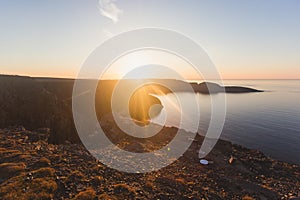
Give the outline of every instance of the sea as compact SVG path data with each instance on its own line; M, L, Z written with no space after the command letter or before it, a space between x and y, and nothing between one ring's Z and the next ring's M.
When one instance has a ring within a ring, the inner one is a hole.
M265 92L251 93L226 94L226 102L225 100L226 112L225 121L220 138L245 147L262 151L266 155L275 159L295 164L300 164L300 80L223 80L224 86L244 86L262 90ZM180 127L190 132L197 132L202 135L206 135L207 130L211 117L211 96L203 94L185 93L183 92L164 95L158 97L162 101L163 111L152 122L167 126L171 126ZM191 107L182 111L179 106L186 103L185 107L189 107L189 99L196 99L200 115L194 112L195 108ZM185 116L186 120L180 124L177 122L181 115ZM183 102L179 103L178 98Z

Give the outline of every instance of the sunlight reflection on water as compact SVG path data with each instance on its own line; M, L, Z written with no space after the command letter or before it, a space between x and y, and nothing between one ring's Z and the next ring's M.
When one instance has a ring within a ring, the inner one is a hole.
M234 85L252 87L257 89L261 89L268 92L260 93L234 94L227 94L227 115L225 125L222 133L221 138L247 147L261 150L267 155L280 160L300 164L300 87L300 80L229 80L224 81L225 85ZM197 94L201 112L199 134L205 133L210 119L210 99L208 95ZM165 96L159 96L162 102L166 113L163 115L176 116L181 114L176 105L169 102L175 102L175 94L169 94ZM188 131L192 130L195 124L190 124L188 119L195 116L189 116L189 113L183 113L186 119L183 128ZM177 126L172 116L167 119L167 125L172 126ZM187 93L176 93L187 99L196 94ZM152 121L160 125L160 115Z

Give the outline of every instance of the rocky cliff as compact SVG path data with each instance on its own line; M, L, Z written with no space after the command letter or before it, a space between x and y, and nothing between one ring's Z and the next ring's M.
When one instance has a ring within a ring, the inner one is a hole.
M49 143L63 143L67 141L74 143L79 143L80 141L74 125L72 113L72 93L74 80L68 79L39 78L0 75L0 128L16 125L21 125L30 130L37 129L43 127L48 127L52 130L49 139ZM171 92L165 85L171 88L173 92L180 92L185 91L188 83L194 91L205 94L223 92L231 92L235 93L250 92L259 92L259 90L241 87L223 87L213 83L190 83L177 80L158 80L162 84L150 85L140 88L133 94L129 104L130 113L131 117L137 121L139 125L148 124L150 119L149 112L150 107L155 104L161 104L160 99L148 94L165 94ZM114 80L105 80L99 82L96 92L95 104L96 112L99 122L105 116L111 112L111 97L115 86L118 81ZM120 83L124 88L137 86L144 82L140 80L122 80ZM127 108L127 104L123 104L122 98L120 98L120 105L123 105L122 109ZM158 109L154 115L157 115L160 110ZM91 80L82 80L87 82ZM157 80L149 80L155 82ZM124 93L128 92L125 89Z

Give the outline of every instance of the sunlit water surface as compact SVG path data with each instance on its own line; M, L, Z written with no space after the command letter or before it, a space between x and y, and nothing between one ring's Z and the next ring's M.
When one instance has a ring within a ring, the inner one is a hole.
M225 80L224 85L230 85L245 86L263 90L266 92L260 93L230 94L226 95L226 105L227 110L225 124L221 136L221 138L246 147L260 150L270 157L284 161L300 164L300 80ZM201 134L205 134L210 120L210 97L207 95L197 94L196 98L200 107L200 119L193 116L195 108L187 106L186 113L183 113L185 120L181 127L188 131L192 131L199 121L200 125L198 131ZM165 111L161 113L158 117L153 120L155 123L162 124L162 119L166 119L166 125L171 126L178 126L178 120L181 112L175 96L180 96L186 104L193 98L195 94L188 93L178 93L176 94L169 94L165 96L159 96L163 104Z

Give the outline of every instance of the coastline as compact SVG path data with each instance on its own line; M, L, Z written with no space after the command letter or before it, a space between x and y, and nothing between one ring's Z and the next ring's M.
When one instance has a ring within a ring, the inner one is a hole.
M43 198L48 199L89 199L85 197L104 199L171 199L177 198L188 199L290 199L300 196L300 166L272 159L257 150L251 150L224 140L219 140L216 146L206 159L213 162L206 166L199 164L198 152L203 139L199 134L186 153L179 159L167 167L155 172L143 174L126 174L109 168L97 161L92 157L80 142L73 123L71 103L74 80L48 79L38 80L28 77L0 76L1 90L0 100L1 104L0 121L0 198L7 199L15 199L19 197ZM172 138L172 134L178 130L174 128L164 128L162 133L151 140L143 142L116 133L120 133L111 121L109 105L113 81L108 81L104 91L98 94L105 99L99 100L100 107L97 114L100 124L107 128L113 142L123 149L138 152L145 152L158 149L164 145ZM233 162L229 163L230 157L233 157ZM128 139L134 142L128 144ZM39 195L37 191L43 191Z

